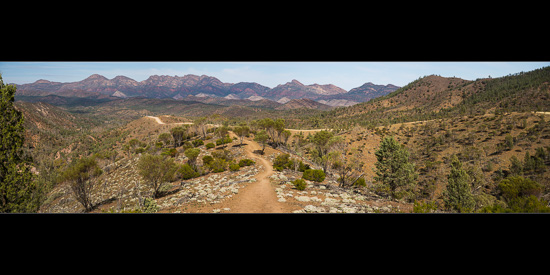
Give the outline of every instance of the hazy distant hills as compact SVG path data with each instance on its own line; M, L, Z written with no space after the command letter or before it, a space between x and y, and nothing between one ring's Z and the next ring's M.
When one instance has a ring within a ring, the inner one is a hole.
M21 100L37 101L37 97L48 97L49 103L54 104L58 101L81 102L84 98L99 102L131 97L159 98L167 98L225 105L250 105L249 101L257 102L251 105L265 104L271 108L275 108L290 109L294 106L307 106L318 109L328 109L324 106L349 106L391 93L400 87L391 84L385 85L377 85L369 82L359 87L347 91L332 84L318 85L320 84L305 85L296 80L270 88L253 82L225 83L214 77L204 75L200 76L190 74L183 76L154 75L143 81L139 82L125 76L118 76L112 79L108 79L101 75L95 74L81 81L67 83L53 82L42 79L30 84L17 85L17 94ZM314 101L319 104L313 104L308 101L295 101L288 105L293 99L306 99ZM74 100L79 97L81 100ZM72 100L63 98L73 98Z

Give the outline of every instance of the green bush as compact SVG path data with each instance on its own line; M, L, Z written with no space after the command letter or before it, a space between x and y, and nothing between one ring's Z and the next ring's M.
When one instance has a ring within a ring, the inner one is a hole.
M301 160L295 159L290 159L285 166L287 168L293 170L295 167L297 161L298 163L298 169L296 169L300 172L304 172L309 169L311 169L312 168L308 165L310 164L304 164Z
M155 143L155 148L160 149L163 147L163 142L160 141Z
M324 174L323 170L318 170L310 169L303 172L302 178L313 181L320 182L324 181L325 177L325 172Z
M309 164L305 164L301 161L300 160L298 171L303 172L304 172L309 169L311 169Z
M230 136L226 136L222 139L220 139L216 140L216 145L221 145L225 144L230 143L234 140L229 137Z
M423 201L416 201L415 199L413 209L413 213L433 213L437 210L437 206L435 202L431 201L421 202Z
M182 179L186 180L188 179L195 178L200 176L200 173L196 172L190 165L186 163L187 164L180 165L182 166L178 169L178 173L182 176Z
M543 186L535 181L519 176L510 176L500 182L497 188L500 193L501 199L502 197L508 206L507 208L496 206L488 210L487 212L530 213L546 213L550 212L550 207L546 206L548 201L538 198L541 194L543 190Z
M300 179L295 179L297 180L293 181L292 182L297 190L301 190L299 191L305 190L305 189L307 185L305 181L306 180Z
M233 163L230 165L229 166L230 171L238 171L240 167L239 164L235 163Z
M233 160L233 157L231 151L223 149L224 150L217 150L211 153L214 158L218 158L223 159L229 162Z
M226 169L227 163L224 159L216 158L209 164L209 167L213 170L211 171L215 173L224 172Z
M186 150L185 149L184 153L187 158L188 158L188 162L192 167L196 167L196 161L200 153L200 149L194 148L190 148Z
M543 186L534 181L520 176L511 176L501 181L498 186L498 190L501 192L501 196L506 200L509 201L518 197L534 195L539 196L543 190Z
M280 154L282 155L278 155L273 162L273 168L278 171L283 171L283 169L288 168L289 168L291 164L290 159L290 155L288 154Z
M354 187L363 186L361 187L366 187L366 183L365 179L361 177L362 178L359 178L353 185Z
M253 165L255 162L253 160L249 159L242 159L240 160L238 165L241 167Z
M207 155L202 158L204 166L205 165L210 165L210 163L215 159L211 156Z
M291 159L289 154L282 154L277 156L273 162L273 168L278 171L282 171L285 169L289 169L293 170L295 166L296 162L298 162L299 160L298 167L298 171L303 172L311 168L308 164L304 164L301 160L295 159Z
M215 147L216 145L214 143L210 142L211 143L208 143L205 145L207 149L211 149Z
M165 156L163 155L169 156L175 158L178 154L178 153L177 149L173 148L164 148L162 151L161 155Z
M203 140L199 139L197 139L192 142L192 143L194 147L198 147L202 145L204 145L204 144Z

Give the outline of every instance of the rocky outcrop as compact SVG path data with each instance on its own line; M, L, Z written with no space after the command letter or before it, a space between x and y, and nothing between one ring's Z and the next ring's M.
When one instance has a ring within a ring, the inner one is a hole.
M279 186L274 190L276 191L279 202L292 203L298 203L302 205L302 209L297 210L292 213L380 213L401 212L400 206L392 206L396 203L391 203L373 194L366 194L357 193L352 190L334 187L338 184L332 180L327 180L329 184L316 184L306 180L307 186L305 190L301 191L295 189L291 181L296 176L291 172L284 172L276 172L271 176L271 180Z

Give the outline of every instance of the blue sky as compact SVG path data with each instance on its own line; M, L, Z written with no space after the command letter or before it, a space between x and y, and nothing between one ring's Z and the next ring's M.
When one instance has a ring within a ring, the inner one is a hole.
M0 72L5 83L27 84L42 79L59 82L73 82L82 80L93 74L100 74L110 79L118 75L123 75L138 81L142 81L153 75L175 75L182 76L188 74L215 76L223 82L233 83L244 82L255 82L271 88L295 79L306 85L313 84L333 84L347 90L360 86L367 82L372 82L376 84L391 84L402 86L425 75L435 74L447 77L458 77L469 80L479 78L504 76L513 73L532 70L546 66L550 66L550 62L0 62Z

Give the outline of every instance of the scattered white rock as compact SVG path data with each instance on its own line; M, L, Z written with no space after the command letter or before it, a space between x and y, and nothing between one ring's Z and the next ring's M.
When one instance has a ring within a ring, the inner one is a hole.
M303 202L308 202L310 201L310 197L304 196L299 196L294 198L297 200Z
M326 212L324 208L322 207L317 207L313 205L307 205L304 209L305 212L308 213L322 213Z
M321 202L322 200L315 196L311 197L310 196L310 200L314 202Z
M335 205L339 204L339 200L328 197L327 196L322 204L321 202L321 205L326 206L337 206Z
M358 210L354 207L349 207L345 205L341 205L341 207L339 208L341 208L343 213L356 213L357 211Z

